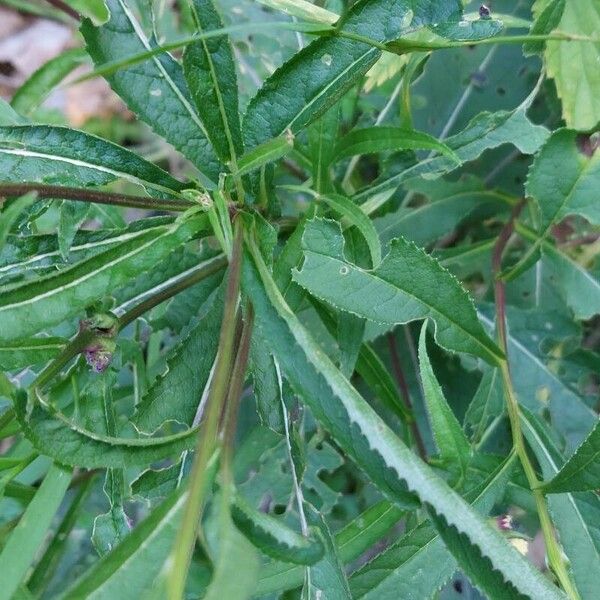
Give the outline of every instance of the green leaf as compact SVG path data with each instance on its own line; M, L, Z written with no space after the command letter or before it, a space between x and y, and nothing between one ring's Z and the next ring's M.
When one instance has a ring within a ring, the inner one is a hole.
M180 433L156 438L141 437L137 438L106 435L87 429L52 405L37 401L28 405L26 394L20 393L15 400L15 412L24 434L41 453L52 457L64 464L89 468L123 468L133 466L144 466L161 460L175 457L194 446L198 428L191 429Z
M213 299L212 306L201 320L191 329L184 339L171 349L166 359L167 367L165 373L159 376L144 395L133 418L133 422L139 430L150 433L154 432L166 422L172 421L191 426L210 377L216 355L223 308L222 294L218 294L218 298Z
M104 490L110 504L109 512L95 516L91 540L100 557L108 552L116 545L121 542L130 531L131 527L124 511L125 481L123 469L111 468L106 470ZM100 375L100 381L94 381L87 393L86 403L93 403L101 407L101 417L95 421L98 426L98 431L109 436L116 436L116 419L113 400L112 389L116 382L116 377L110 370Z
M216 502L216 513L207 524L207 530L206 534L210 544L216 551L216 556L212 556L214 567L213 577L203 600L244 600L252 595L256 584L259 564L258 556L253 546L239 531L234 525L229 510L229 503L219 497Z
M324 548L320 539L316 537L305 537L286 526L278 519L255 509L238 494L232 504L231 508L233 521L242 533L258 548L270 557L287 562L306 565L312 565L323 557Z
M123 179L146 188L148 192L159 197L168 197L173 195L172 190L179 191L185 186L158 167L122 147L87 133L64 127L40 125L22 125L14 126L0 127L0 164L5 182L35 182L70 185L74 182L85 186L102 185L118 179Z
M395 600L399 597L408 600L420 600L430 597L447 582L457 568L457 563L451 552L430 522L424 522L406 534L378 556L359 569L351 578L350 583L354 597L366 600ZM494 470L486 472L486 477L482 483L470 491L467 496L477 510L484 516L488 515L495 503L501 500L514 465L515 455L500 463Z
M381 501L366 510L340 530L333 538L341 561L345 563L355 560L366 550L386 535L405 513L392 503L385 501ZM298 587L303 583L304 570L300 567L289 563L271 562L262 567L256 594L261 595Z
M411 496L406 489L417 495L420 501L430 506L452 526L467 537L472 545L491 561L493 567L522 593L534 598L563 598L562 594L553 586L496 531L491 528L482 517L472 510L465 501L404 445L340 373L287 306L255 247L244 264L243 283L255 309L256 325L270 341L272 350L280 362L282 369L295 391L310 408L315 417L328 429L336 441L384 493L402 504L409 502Z
M214 188L220 170L217 159L209 143L206 130L194 108L186 86L181 67L169 54L164 53L149 60L122 69L107 77L112 87L125 101L130 109L194 163L201 172L202 183ZM142 26L124 0L107 0L111 20L101 27L94 27L88 19L82 23L81 32L86 42L88 51L96 66L131 55L152 49L156 44L145 34Z
M600 455L600 427L597 421L594 428L556 475L549 481L544 484L544 490L548 493L562 493L576 491L596 490L600 488L600 463L598 459Z
M261 423L276 433L284 434L285 429L282 408L282 383L274 359L270 353L263 350L267 347L267 341L260 337L260 333L254 330L252 336L250 355L250 372L253 384L253 390L256 401L257 412Z
M6 205L0 205L2 209L0 213L0 249L4 246L6 240L11 230L19 218L19 216L37 200L37 193L28 193L14 200Z
M475 394L469 406L465 415L464 422L465 429L470 431L472 441L476 444L480 441L492 418L501 415L504 409L504 403L503 392L499 369L495 368L486 367L483 372L483 376Z
M471 456L471 447L457 419L447 401L433 371L427 352L426 343L427 321L425 321L421 330L418 353L419 357L420 373L426 407L431 425L433 436L441 458L446 467L458 469L460 481L465 479Z
M311 505L307 505L307 519L318 532L325 548L325 553L322 559L314 565L307 567L304 585L301 596L301 600L319 600L325 595L333 600L352 600L343 566L340 560L335 542L325 519L322 514L317 511Z
M60 596L61 600L75 600L83 598L94 600L109 600L117 598L124 600L137 600L150 590L153 583L169 554L181 519L185 498L181 490L177 490L155 509L117 546L95 563L65 592Z
M472 41L490 38L498 34L504 27L502 20L496 19L481 19L477 17L476 18L464 19L457 21L450 21L436 25L432 25L431 30L438 36L454 41Z
M295 55L270 77L250 103L244 121L244 136L248 146L253 146L280 135L290 128L295 134L320 116L352 87L369 69L381 55L381 50L363 42L337 37L316 40ZM459 11L459 3L454 1L434 2L420 2L416 0L360 0L340 19L338 27L351 34L367 37L377 42L385 42L401 36L404 31L434 22L441 22Z
M284 135L265 142L255 147L239 158L237 174L239 176L245 175L285 156L293 149L294 139L293 135Z
M243 153L243 146L239 115L237 80L231 45L227 36L223 36L199 41L186 47L183 58L183 70L198 112L206 128L206 132L217 154L223 162L233 161ZM222 20L211 0L189 0L192 19L197 33L223 28Z
M347 262L344 256L344 240L339 225L333 221L313 220L307 225L303 238L305 260L302 269L293 272L294 280L314 295L339 308L376 322L391 324L406 323L417 319L432 318L436 324L436 341L449 351L472 353L495 365L503 354L486 334L478 320L472 301L460 284L432 258L411 243L399 238L392 243L390 252L376 269L369 271Z
M600 211L595 200L594 188L600 184L600 152L595 152L594 139L580 134L572 130L560 129L552 134L537 156L529 172L525 192L536 201L540 208L541 218L539 229L539 238L529 249L524 257L507 275L507 279L512 279L525 270L520 265L532 266L530 258L538 253L542 241L549 236L552 226L567 216L575 214L583 216L594 224L600 224ZM560 177L555 176L560 172Z
M334 23L339 19L339 15L333 12L320 7L306 0L256 0L269 7L283 12L294 17L306 20L329 25Z
M552 243L548 238L540 241L536 233L522 225L518 224L516 229L520 235L532 242L541 244L543 267L550 278L557 282L568 306L573 312L575 319L585 321L600 313L600 281L594 272L579 262L565 251Z
M108 9L104 0L65 0L66 4L70 6L84 17L90 18L96 26L104 24L108 20L110 15Z
M549 2L536 18L529 32L533 35L544 35L548 34L557 27L562 17L566 2L566 0L557 0ZM523 50L526 55L531 54L541 54L546 46L545 41L529 41L523 45Z
M576 41L565 43L550 40L546 45L545 58L548 74L555 82L558 94L562 101L563 115L567 125L579 130L586 131L596 127L600 121L600 73L598 69L600 58L600 43ZM596 0L580 0L576 2L566 2L562 16L556 28L562 32L571 33L581 36L597 37L600 26L600 6Z
M13 109L4 99L0 99L0 126L14 125L21 124L27 121Z
M508 355L514 385L520 404L537 414L549 412L557 432L564 437L568 448L572 450L581 443L583 437L589 432L597 418L596 414L574 388L565 381L561 373L563 367L553 364L552 357L544 354L542 347L549 335L554 336L572 337L575 333L571 320L554 313L546 313L539 310L520 310L510 306L507 311L508 335ZM482 307L479 313L480 319L491 332L494 326L493 318L488 315L494 311L489 307Z
M393 238L403 237L423 246L446 235L472 214L476 210L482 208L502 209L508 207L506 196L500 191L486 189L482 181L474 177L461 177L459 181L454 182L443 179L432 180L416 179L407 183L406 188L409 193L425 196L429 201L410 208L404 207L373 220L382 244L386 247Z
M40 332L78 313L107 293L153 267L191 237L206 228L206 216L178 224L166 225L146 231L136 238L122 242L103 252L59 272L42 278L6 289L0 295L0 319L5 323L0 334L0 341L12 340Z
M381 245L379 238L372 221L364 212L361 207L348 198L339 194L328 194L320 197L325 203L337 213L344 217L347 223L356 227L362 235L368 246L371 257L371 263L375 268L381 263Z
M410 129L387 126L378 126L354 130L342 138L338 143L334 151L334 160L340 160L351 156L384 152L392 152L410 149L426 149L438 152L460 164L461 160L447 145L428 134Z
M37 70L29 78L15 93L11 101L11 105L15 110L23 115L30 116L42 103L55 86L59 84L64 78L76 68L88 61L88 54L80 48L73 48L63 52L45 63Z
M71 471L56 464L52 464L34 498L29 504L2 550L0 557L3 573L0 597L4 600L9 600L18 588L45 541L46 535L59 508L71 480Z
M547 497L548 507L554 524L558 531L561 546L570 560L570 570L582 600L593 600L597 594L597 582L600 575L600 532L598 527L600 512L600 501L595 493L577 493L551 494ZM537 459L545 478L549 479L558 472L563 461L561 456L548 435L547 427L526 409L520 414L523 432Z
M63 350L66 345L68 340L57 337L37 337L0 342L0 369L7 371L16 370L46 362L57 356Z
M472 161L480 157L484 151L506 144L512 144L524 154L534 154L544 143L550 134L545 127L533 124L526 116L526 107L521 107L513 111L483 112L474 117L462 131L446 139L445 143L460 159L462 164ZM423 160L397 174L382 177L380 181L359 192L354 198L360 203L385 192L385 198L389 197L400 184L417 177L434 178L454 170L460 165L444 156L438 156Z
M308 129L309 148L311 160L311 164L313 183L312 187L316 192L321 194L333 191L332 179L330 169L333 159L333 155L339 127L340 117L340 108L337 104L333 106L314 123Z
M77 232L82 223L86 220L90 211L90 204L71 201L62 201L60 208L60 214L57 234L61 256L66 260L68 259L71 246L75 238Z

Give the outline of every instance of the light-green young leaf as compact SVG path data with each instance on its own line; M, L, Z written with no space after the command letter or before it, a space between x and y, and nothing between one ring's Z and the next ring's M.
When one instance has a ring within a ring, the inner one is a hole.
M339 225L332 221L316 219L308 223L303 238L305 259L302 269L293 271L294 280L315 296L341 309L376 322L391 324L404 323L430 317L436 324L436 341L446 349L456 352L466 352L482 358L493 365L502 358L502 353L484 331L478 320L472 301L458 281L422 250L401 238L394 240L389 253L377 268L369 271L348 262L344 255L344 239Z

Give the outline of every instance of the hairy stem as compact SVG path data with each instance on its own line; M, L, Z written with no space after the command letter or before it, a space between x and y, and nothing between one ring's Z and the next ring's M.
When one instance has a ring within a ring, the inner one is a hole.
M519 403L513 385L509 367L506 318L505 283L496 277L495 284L495 298L497 327L499 344L506 357L499 365L502 376L508 416L510 422L514 448L519 458L534 498L539 519L545 543L549 566L557 578L560 584L571 600L579 600L580 597L570 577L559 546L543 492L539 487L539 481L528 454L521 427ZM500 273L503 253L514 231L515 222L525 204L524 199L514 207L509 221L500 233L494 248L492 259L492 270L496 276Z
M167 599L172 600L182 600L187 575L199 528L205 501L205 493L207 485L207 466L216 449L219 420L227 396L230 383L236 328L236 316L240 286L242 255L242 239L243 233L241 220L236 218L234 229L234 244L230 264L222 323L214 375L207 402L206 416L202 422L190 475L183 517L168 561L167 584Z
M195 204L185 200L175 199L164 200L147 197L109 192L85 188L67 187L62 186L31 183L22 183L18 184L0 184L0 197L18 197L30 192L36 192L39 198L50 199L65 199L77 201L151 210L162 210L180 212L193 208Z

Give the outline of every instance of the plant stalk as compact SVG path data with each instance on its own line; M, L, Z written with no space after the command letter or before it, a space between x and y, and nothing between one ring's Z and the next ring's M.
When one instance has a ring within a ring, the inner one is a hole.
M201 425L193 464L191 469L183 517L168 561L167 584L167 599L172 600L179 600L183 597L187 575L199 528L205 501L205 493L207 485L207 465L217 446L217 436L219 421L228 393L232 371L232 365L236 328L236 315L240 288L243 232L241 218L234 221L234 244L230 264L222 323L214 375L207 402L206 415Z
M495 245L492 260L492 270L495 276L495 297L497 332L499 344L506 358L499 363L503 384L508 415L511 427L513 446L519 458L534 498L546 549L550 569L554 573L563 589L571 600L580 600L580 596L571 579L564 561L562 552L555 535L554 529L543 492L539 487L540 482L529 457L521 428L519 403L513 385L509 367L506 318L505 282L497 277L501 270L502 255L514 231L515 222L525 204L525 200L521 200L513 209L510 220L501 231Z
M193 208L196 204L183 200L176 199L168 200L163 200L140 196L102 191L85 188L67 187L62 186L31 183L21 183L19 184L0 184L0 197L18 197L30 192L37 192L39 198L50 199L65 199L77 201L151 210L160 210L180 212Z

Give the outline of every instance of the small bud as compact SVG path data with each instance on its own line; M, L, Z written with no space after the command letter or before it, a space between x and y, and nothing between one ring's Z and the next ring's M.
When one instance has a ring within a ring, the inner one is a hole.
M506 515L502 515L496 518L496 523L498 528L502 531L512 531L512 516L507 514Z
M479 9L479 15L481 19L491 19L491 10L486 5L482 4Z
M113 356L116 348L116 344L114 340L109 338L101 338L96 340L84 350L83 354L87 363L95 372L100 373L104 372L108 367L112 361Z
M213 207L213 201L210 195L205 191L193 189L186 189L181 192L184 197L188 200L195 203L200 205L203 209L207 210Z
M116 329L118 321L117 317L112 313L107 312L103 313L98 313L94 314L88 318L80 320L79 327L79 331L92 331L99 334L99 335L112 336L116 334Z

